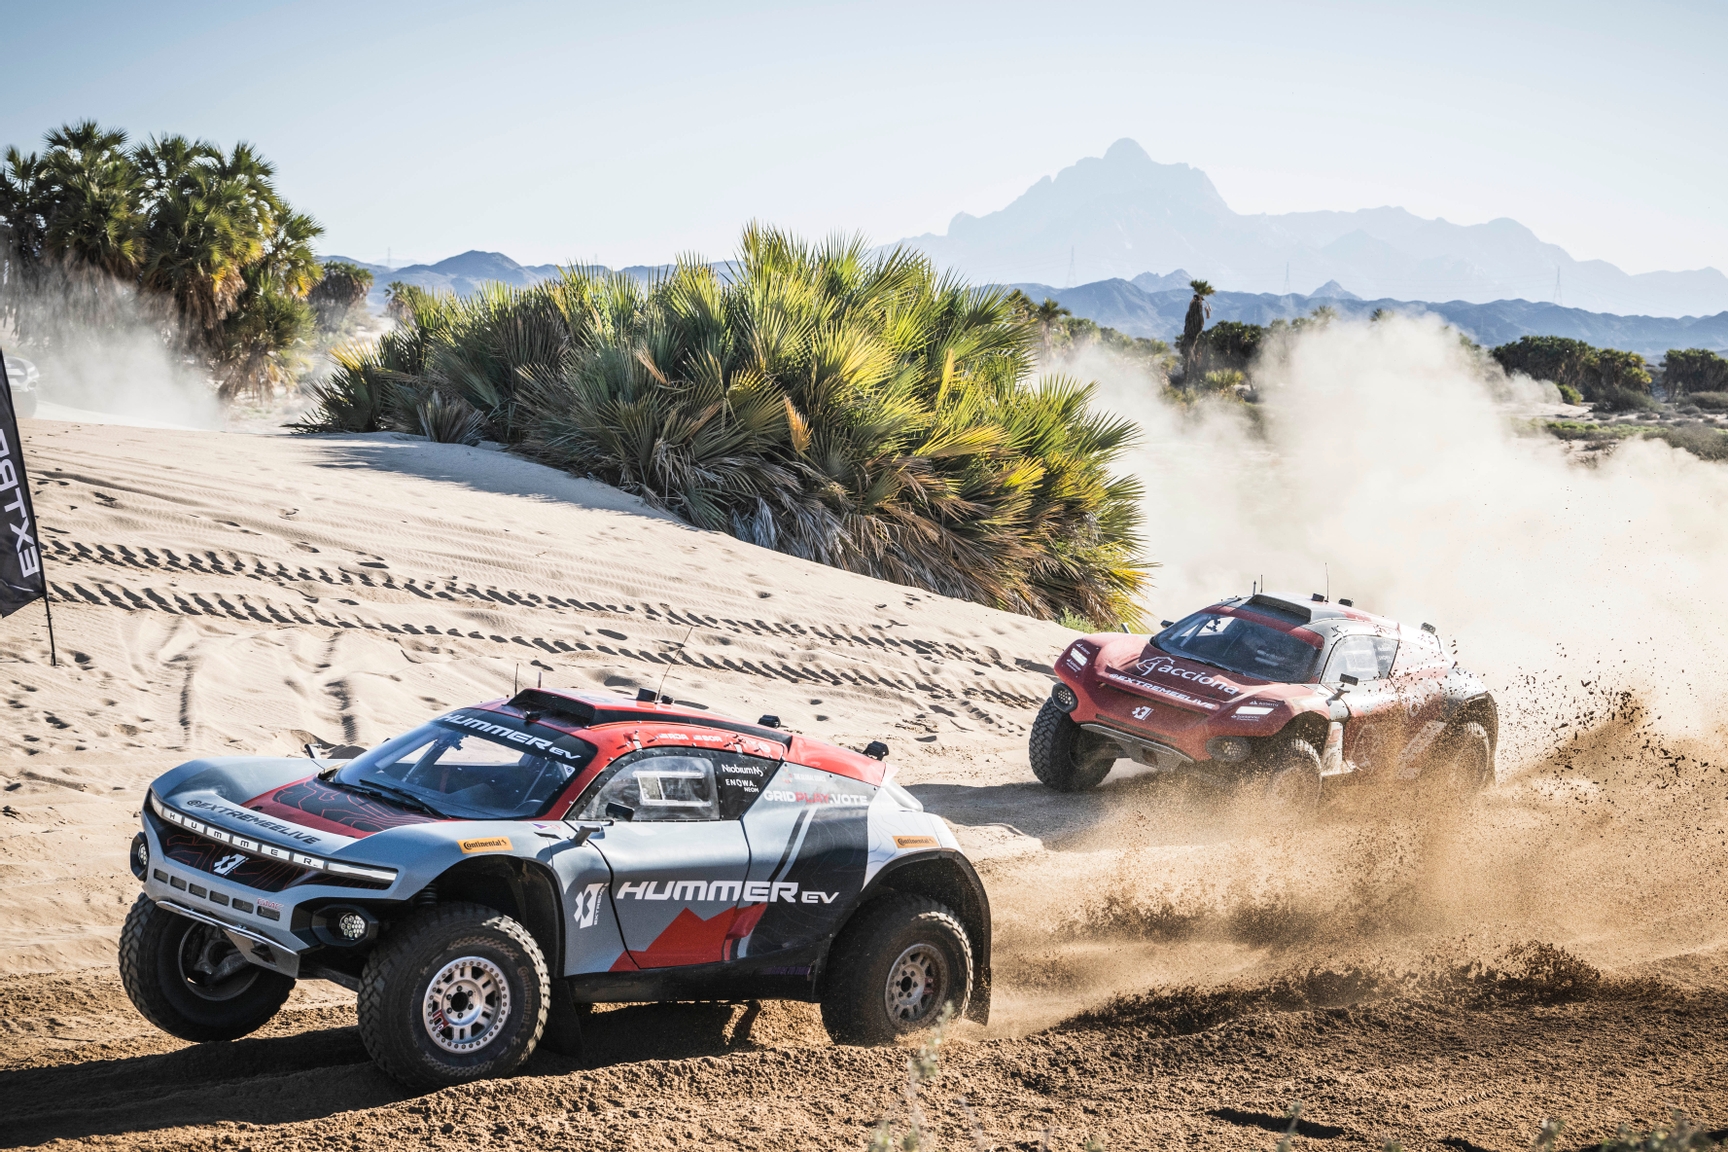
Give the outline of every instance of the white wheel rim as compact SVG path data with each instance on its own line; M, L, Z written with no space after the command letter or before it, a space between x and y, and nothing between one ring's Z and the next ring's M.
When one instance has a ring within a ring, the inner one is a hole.
M899 1025L915 1023L930 1014L943 990L946 965L939 951L929 944L919 943L905 949L890 968L885 991L885 1006L890 1020Z
M423 999L422 1020L429 1038L441 1049L456 1054L469 1054L483 1048L495 1038L509 1017L511 1008L508 983L501 969L493 961L469 955L446 964L430 981Z

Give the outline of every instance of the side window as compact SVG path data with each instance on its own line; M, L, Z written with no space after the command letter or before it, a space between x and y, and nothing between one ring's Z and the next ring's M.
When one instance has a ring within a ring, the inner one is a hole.
M1399 647L1399 642L1392 637L1372 637L1378 665L1378 678L1385 678L1390 677Z
M1321 682L1331 684L1339 684L1341 675L1348 674L1362 681L1375 680L1383 675L1380 654L1376 649L1379 638L1367 636L1348 636L1336 642L1329 658ZM1389 671L1391 659L1388 655L1385 666Z
M710 821L722 818L716 779L716 753L691 748L653 748L626 754L605 769L577 802L572 819L606 819L616 805L629 810L633 822Z
M777 762L736 753L723 752L714 754L719 774L718 782L720 819L739 820L757 799L778 766Z

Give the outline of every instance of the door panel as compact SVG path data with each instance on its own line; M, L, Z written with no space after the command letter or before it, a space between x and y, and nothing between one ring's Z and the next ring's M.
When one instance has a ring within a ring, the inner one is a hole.
M1347 687L1343 699L1349 714L1344 724L1343 743L1344 758L1352 772L1365 779L1388 777L1395 769L1404 734L1402 702L1389 675L1395 663L1397 640L1366 633L1339 637L1328 656L1321 682L1334 689L1345 687L1341 678L1345 673L1356 677L1360 683Z
M878 790L873 785L790 763L780 765L742 821L751 849L749 879L739 920L751 919L752 929L737 954L758 956L810 944L832 933L862 888L868 857L868 809Z
M749 846L738 821L618 821L607 826L591 840L612 868L611 901L625 946L636 967L653 968L731 960L736 916L749 864Z
M562 891L565 922L565 957L560 976L610 971L625 953L617 922L607 897L611 873L604 856L589 842L580 846L554 849L546 861L552 869Z

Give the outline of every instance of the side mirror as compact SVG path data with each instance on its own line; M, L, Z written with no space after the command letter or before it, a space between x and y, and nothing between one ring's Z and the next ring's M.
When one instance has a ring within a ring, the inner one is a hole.
M1359 678L1348 674L1341 674L1339 678L1341 683L1350 686L1356 686L1360 683Z
M629 806L614 802L609 802L606 806L606 814L609 818L620 821L628 822L633 820L635 810Z

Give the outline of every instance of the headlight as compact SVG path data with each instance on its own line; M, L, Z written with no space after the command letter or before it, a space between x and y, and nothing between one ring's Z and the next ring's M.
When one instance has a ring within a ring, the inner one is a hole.
M1067 684L1058 682L1053 689L1051 698L1063 712L1071 712L1077 707L1079 702L1076 694Z
M1259 719L1276 710L1277 705L1265 703L1249 703L1238 707L1232 714L1237 717L1247 719Z
M129 865L134 876L140 880L144 880L148 873L150 857L148 842L143 832L136 834L132 842L129 853Z
M1208 740L1206 746L1208 752L1213 758L1229 763L1235 763L1247 759L1252 751L1252 745L1246 737L1236 736L1220 736Z

